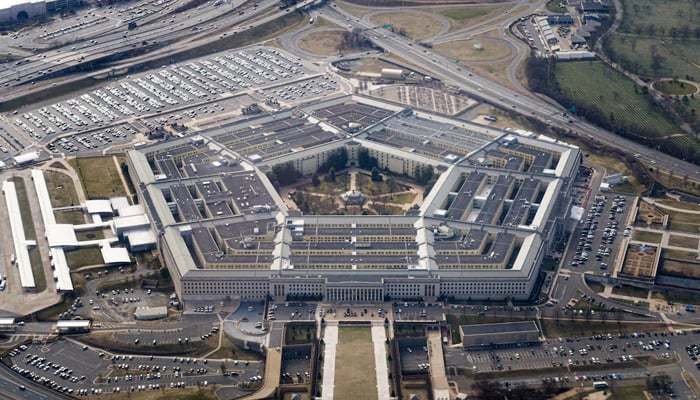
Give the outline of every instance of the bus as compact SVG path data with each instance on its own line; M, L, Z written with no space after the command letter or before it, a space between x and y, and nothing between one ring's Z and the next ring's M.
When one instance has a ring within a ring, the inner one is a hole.
M603 381L595 381L597 382L593 382L593 388L596 389L607 389L609 386L607 382Z

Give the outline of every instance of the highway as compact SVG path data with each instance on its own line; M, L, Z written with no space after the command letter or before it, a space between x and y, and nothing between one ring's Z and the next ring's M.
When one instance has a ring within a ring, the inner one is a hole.
M39 78L43 75L60 76L60 72L82 65L86 65L110 56L128 52L146 46L171 46L173 42L184 40L188 42L205 37L211 40L219 38L213 33L224 27L237 25L258 15L277 4L276 0L262 0L257 7L245 7L242 15L235 11L243 2L216 6L211 5L203 6L200 10L192 9L181 15L163 13L165 9L151 17L136 21L138 28L128 31L125 24L116 23L112 29L78 40L51 50L40 53L11 64L3 65L4 69L0 69L0 86L7 87L26 85L27 81ZM274 14L277 18L286 12L281 10Z
M71 44L24 59L16 66L5 65L5 69L0 71L0 86L10 87L24 84L37 76L41 71L56 76L61 71L117 54L124 53L144 45L144 40L149 46L155 43L162 46L134 59L123 60L121 64L114 64L112 68L118 68L137 59L151 58L156 54L164 54L216 40L222 32L235 34L237 30L258 25L285 14L285 10L280 10L258 19L250 26L241 23L276 7L277 2L272 0L262 0L257 7L246 7L243 15L233 11L238 3L202 6L200 10L191 9L181 15L167 14L164 9L144 19L137 29L129 31L119 29L101 33L94 38ZM388 52L401 55L409 61L431 72L432 76L477 98L496 106L575 132L584 140L594 139L612 148L620 148L631 154L639 154L640 160L651 166L655 164L659 169L672 170L679 176L686 175L700 179L700 171L697 166L677 159L645 146L638 142L626 139L579 119L563 115L565 109L530 93L520 93L468 71L466 67L459 66L450 59L421 46L409 39L380 28L365 19L359 19L338 7L326 5L318 9L326 18L340 25L372 31L371 40ZM510 14L512 21L532 12L532 6L517 8L519 12ZM501 33L506 36L503 19L496 19ZM305 7L310 1L297 4L294 9Z
M433 78L438 78L446 84L457 87L465 92L496 106L537 119L545 123L562 127L577 133L583 138L595 139L612 148L619 148L631 154L640 154L641 161L655 165L662 169L673 170L677 176L686 174L700 179L700 169L696 165L682 161L658 151L649 148L640 143L621 137L613 133L576 118L563 116L564 111L563 107L554 105L532 94L524 95L465 70L447 58L433 52L407 38L377 27L369 22L357 18L338 7L325 6L321 9L325 17L342 26L350 23L354 27L374 31L370 38L387 52L400 55L408 61L420 66L431 73Z

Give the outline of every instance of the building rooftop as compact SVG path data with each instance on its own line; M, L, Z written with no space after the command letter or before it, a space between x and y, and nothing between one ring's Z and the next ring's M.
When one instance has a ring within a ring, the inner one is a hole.
M460 325L460 329L463 336L483 336L505 334L516 332L539 332L538 328L534 321L520 321L516 322L499 323L489 324Z

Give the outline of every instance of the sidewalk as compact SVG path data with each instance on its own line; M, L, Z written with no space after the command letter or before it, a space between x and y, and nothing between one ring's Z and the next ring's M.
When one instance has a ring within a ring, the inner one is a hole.
M325 329L324 340L325 347L324 356L322 384L322 400L333 400L334 396L335 365L336 353L336 348L338 341L338 325L337 321L327 321Z
M378 324L374 321L371 328L372 340L374 347L375 368L376 374L378 399L390 399L390 391L388 379L388 372L386 346L385 348L386 336L383 324Z

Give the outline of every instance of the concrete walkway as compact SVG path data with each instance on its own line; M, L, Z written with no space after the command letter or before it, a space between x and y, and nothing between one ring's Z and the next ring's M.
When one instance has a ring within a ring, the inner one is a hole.
M327 321L326 327L324 333L324 343L325 347L324 354L322 393L322 400L333 400L334 396L335 365L336 353L336 349L338 342L338 334L339 330L337 321Z
M385 330L383 324L373 324L371 328L372 341L374 346L375 369L376 373L377 389L377 399L390 399L390 391L388 377L387 355L385 346L386 338Z

